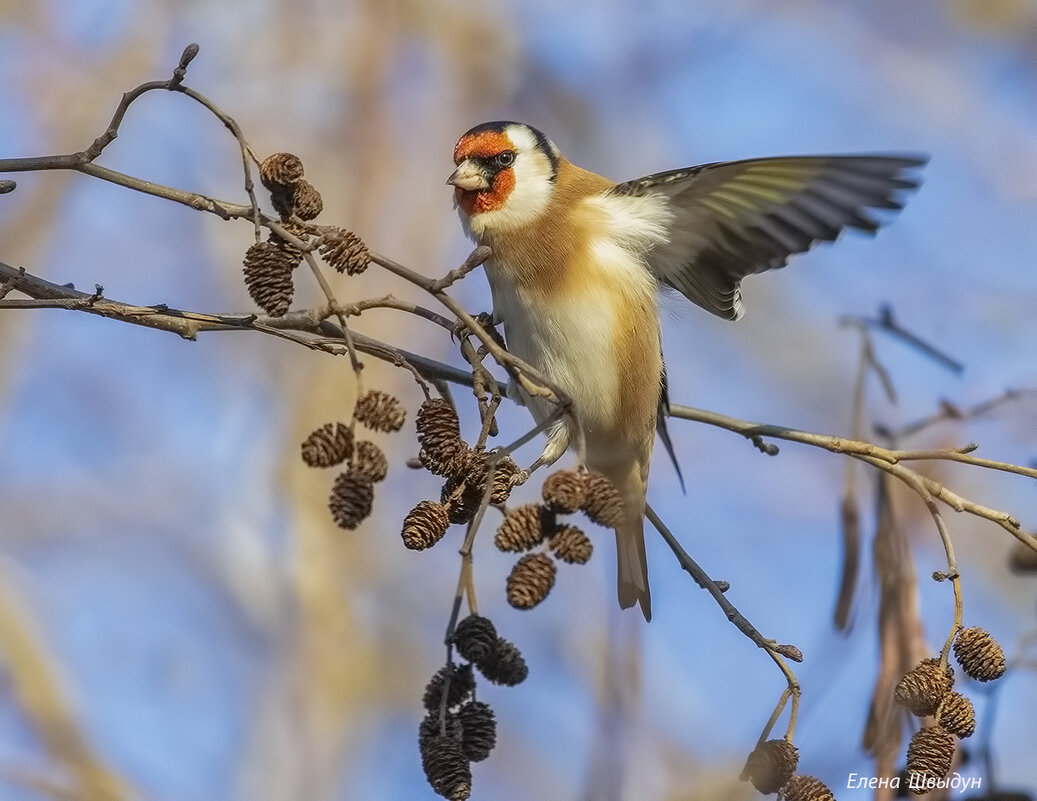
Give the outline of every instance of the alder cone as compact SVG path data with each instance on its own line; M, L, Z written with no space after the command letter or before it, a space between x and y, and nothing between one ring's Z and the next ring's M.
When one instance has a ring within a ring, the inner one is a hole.
M805 775L796 775L791 778L779 792L779 801L836 801L832 792L823 782L812 776Z
M965 673L976 681L987 682L1000 678L1006 671L1007 665L1002 649L995 639L984 628L972 627L963 630L958 634L953 647L956 658Z
M334 521L342 528L352 530L357 528L370 514L373 502L373 484L369 478L353 471L347 471L339 475L334 482L328 504Z
M329 423L312 432L301 445L301 455L304 462L309 466L317 468L324 468L336 465L348 458L353 451L353 433L347 424L339 422Z
M506 586L507 598L512 606L519 609L529 609L535 607L546 598L554 584L556 572L555 564L551 558L541 553L533 553L521 557L509 575Z
M433 501L425 500L420 502L409 512L404 521L402 531L403 542L408 549L415 550L424 550L433 546L446 534L450 524L448 509L443 504Z
M777 739L760 743L750 754L741 774L742 781L750 781L759 792L766 795L776 792L792 778L798 764L798 751L793 744L783 739Z
M921 717L935 714L942 700L950 690L953 683L953 672L949 666L941 669L938 658L928 658L920 662L903 676L895 687L894 698L915 715Z
M283 249L272 243L264 241L251 245L246 252L243 264L243 274L247 290L254 301L268 314L273 317L283 316L289 309L294 293L292 273L296 263Z
M371 390L357 400L354 410L354 417L364 425L373 430L387 433L398 431L405 421L406 411L395 396L380 390Z
M963 739L969 737L975 732L976 722L974 707L969 699L957 692L951 692L944 699L937 713L937 723L947 731Z
M941 780L948 774L952 763L955 745L953 736L938 726L930 726L921 729L915 733L909 744L907 752L907 768L909 787L917 794L928 792L932 787L928 785L928 780Z

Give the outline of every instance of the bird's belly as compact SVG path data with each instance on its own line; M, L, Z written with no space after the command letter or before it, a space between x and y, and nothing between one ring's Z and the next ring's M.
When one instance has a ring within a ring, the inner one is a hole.
M651 444L655 413L660 391L661 367L660 345L654 299L632 299L628 294L605 282L576 292L545 294L520 290L510 284L493 286L495 311L503 321L509 351L534 366L570 397L586 441L588 464L601 467L614 460L625 460L644 449L645 431ZM546 399L526 396L527 404L538 423L548 419L557 407ZM630 310L634 300L642 304L634 315Z

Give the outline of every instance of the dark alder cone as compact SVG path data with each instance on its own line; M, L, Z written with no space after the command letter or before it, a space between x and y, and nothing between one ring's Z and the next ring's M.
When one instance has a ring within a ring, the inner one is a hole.
M366 440L357 441L352 461L352 466L355 471L370 478L372 482L380 482L386 477L388 469L388 461L383 451L373 442Z
M549 546L554 555L559 559L571 564L585 564L591 556L593 551L593 544L582 530L572 525L563 525L556 530L549 541Z
M780 791L779 801L835 801L832 791L822 782L814 777L806 775L796 775L791 778Z
M338 228L325 233L323 242L319 249L321 255L328 264L340 273L346 273L350 275L358 275L367 269L370 259L368 249L361 239L351 232Z
M492 472L493 483L489 501L492 504L501 505L507 502L513 487L513 479L521 471L516 462L509 456L501 456L491 463L491 457L485 454L480 454L479 459L474 461L479 466L469 470L469 481L477 486L480 496L485 490L485 484Z
M462 705L457 714L462 730L462 749L466 757L472 761L481 761L487 758L496 744L496 723L494 713L487 703L473 701Z
M340 423L329 423L312 432L301 445L301 453L303 461L309 466L319 468L326 468L340 463L350 456L353 451L353 433L347 424Z
M469 798L471 793L472 778L469 759L464 754L461 740L449 735L433 734L419 737L419 746L422 762L422 766L429 784L438 795L451 801L463 801Z
M275 317L283 316L288 310L293 296L292 272L296 264L284 250L269 242L257 242L248 248L244 258L243 271L246 287L253 300L268 314Z
M586 474L576 470L560 470L553 473L546 478L542 486L542 496L546 505L554 511L560 513L570 513L575 512L582 508L587 499L587 489Z
M370 514L373 501L373 484L369 478L353 471L347 471L339 475L334 482L328 504L333 518L337 525L345 529L356 529L363 520Z
M528 667L518 648L511 642L503 638L498 638L496 645L490 655L475 664L486 679L496 684L506 686L514 686L524 681L528 675Z
M441 502L447 507L450 522L460 524L469 523L474 517L482 502L482 493L479 487L464 480L452 477L447 479L442 489L441 496Z
M498 637L496 630L493 624L488 618L477 615L470 615L456 625L452 640L460 656L465 659L472 662L479 662L490 656L496 646Z
M953 646L955 657L965 673L972 678L982 682L987 682L1000 678L1006 671L1006 662L1002 649L995 639L984 629L977 627L972 627L963 630L959 633Z
M957 692L951 692L944 699L937 713L937 722L943 729L963 739L972 735L975 731L976 721L974 707L969 699Z
M323 210L323 203L322 198L318 190L306 180L302 179L295 184L294 200L293 205L295 214L300 218L307 221L315 219Z
M470 665L451 665L440 668L432 677L426 686L423 697L423 705L427 712L438 714L441 708L444 689L446 687L448 709L454 708L466 701L474 689L475 685L474 676ZM447 679L449 675L449 687L447 687Z
M917 794L922 794L933 788L936 784L929 784L930 780L937 781L943 779L951 768L954 751L954 737L938 726L923 727L913 735L908 747L906 765L908 777L908 787Z
M295 209L295 191L294 186L288 185L272 189L270 195L271 203L282 222L287 222L293 214Z
M390 394L379 390L371 390L357 400L354 412L354 417L370 429L383 432L395 432L401 428L405 419L406 411L397 398Z
M556 566L551 558L541 553L532 553L521 557L512 570L507 580L506 589L507 599L512 606L519 609L529 609L535 607L546 598L554 584L556 573Z
M894 698L915 715L920 717L934 715L944 697L950 690L953 683L953 672L949 667L941 668L937 658L928 658L919 663L902 677L896 686L894 692Z
M740 777L744 781L750 781L761 794L775 793L791 779L798 764L798 751L793 744L782 738L759 743L749 755Z
M616 488L606 477L599 473L591 472L586 475L586 485L587 497L582 509L592 521L605 527L614 528L622 522L623 514L623 502Z
M408 513L403 523L402 536L405 546L412 550L422 550L432 547L445 535L450 523L447 509L443 504L426 500L421 502Z
M441 398L431 398L422 404L416 416L416 426L419 443L424 454L419 456L424 466L436 475L447 477L452 475L460 467L465 466L468 460L469 449L461 438L459 422L456 412L446 400Z
M496 532L494 541L497 548L505 552L521 552L529 550L543 541L550 524L550 513L541 504L526 504L510 510Z
M443 735L452 737L460 741L463 734L460 721L456 714L448 711L442 719L438 709L427 714L419 726L419 739Z
M304 168L301 159L290 153L274 153L262 161L260 165L260 177L264 186L271 191L291 185L301 180L304 174Z

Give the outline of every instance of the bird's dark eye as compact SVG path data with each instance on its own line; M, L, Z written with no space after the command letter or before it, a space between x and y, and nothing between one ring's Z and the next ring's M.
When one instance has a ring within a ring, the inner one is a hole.
M507 167L513 164L515 160L515 152L508 150L504 150L495 157L496 164L501 167Z

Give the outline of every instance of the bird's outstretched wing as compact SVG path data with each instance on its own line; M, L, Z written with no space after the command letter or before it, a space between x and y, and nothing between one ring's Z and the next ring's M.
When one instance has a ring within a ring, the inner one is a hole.
M868 209L900 210L902 194L919 186L914 171L926 163L926 157L911 155L835 155L769 158L715 163L656 174L614 186L609 194L635 196L664 195L673 215L668 242L655 247L648 256L649 267L657 279L680 291L693 302L724 319L738 319L743 313L739 284L745 276L784 266L790 255L808 250L817 241L833 241L846 226L873 234L881 224L867 214Z

